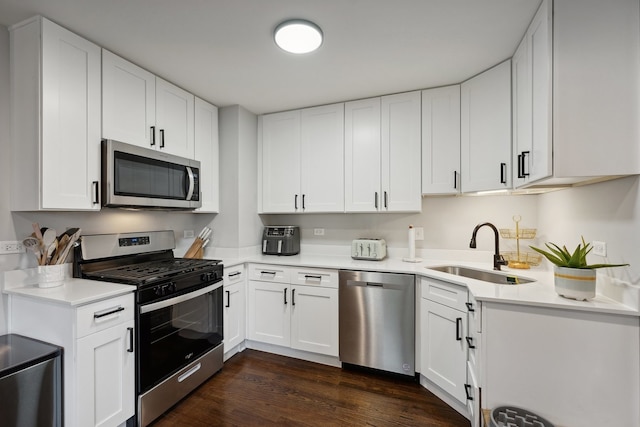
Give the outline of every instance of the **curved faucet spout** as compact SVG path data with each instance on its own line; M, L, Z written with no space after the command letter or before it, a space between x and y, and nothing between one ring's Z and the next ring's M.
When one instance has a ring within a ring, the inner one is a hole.
M507 261L500 255L499 242L499 235L498 230L492 223L486 222L477 225L473 230L471 239L469 247L475 249L476 247L476 236L479 229L485 226L489 227L493 230L495 238L495 246L494 261L493 266L494 270L501 270L501 265L507 265Z

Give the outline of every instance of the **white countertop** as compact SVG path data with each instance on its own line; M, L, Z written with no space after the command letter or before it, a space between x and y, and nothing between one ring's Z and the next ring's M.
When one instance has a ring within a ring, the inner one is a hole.
M621 283L612 283L599 277L596 297L588 301L576 301L559 296L554 290L553 279L553 272L540 269L521 270L503 267L503 273L507 275L515 275L535 280L534 282L516 285L500 285L454 275L429 269L428 267L447 265L456 265L487 270L492 270L491 260L485 262L453 261L449 259L426 259L418 263L405 262L400 259L389 258L379 261L371 261L355 260L347 256L341 256L300 254L293 256L280 256L260 255L237 258L222 259L224 266L229 267L249 262L300 267L377 271L414 274L425 277L442 280L466 286L473 296L480 301L536 306L560 309L587 311L636 316L640 316L640 289L634 286Z
M487 270L491 270L490 262L453 261L449 259L425 259L419 263L409 263L396 258L387 258L381 261L354 260L348 256L304 254L306 255L286 256L255 255L238 258L222 258L223 264L227 268L246 263L259 263L297 267L356 270L414 274L424 277L441 280L466 286L473 296L480 301L536 306L563 309L598 312L625 315L640 316L640 291L638 287L621 283L613 283L605 278L598 277L597 297L588 301L577 301L561 297L554 290L552 272L540 269L521 270L503 267L503 274L522 276L536 281L517 285L500 285L449 274L429 269L428 267L446 265L457 265ZM62 286L51 288L41 288L37 286L37 278L30 269L7 271L4 275L3 293L39 298L62 304L77 306L124 294L135 290L132 286L106 282L71 278L70 271Z
M72 306L78 306L126 294L135 290L135 286L106 282L72 278L69 269L62 285L48 288L41 288L37 285L38 279L33 269L4 271L4 278L3 293L11 295L16 295L45 300L51 302Z

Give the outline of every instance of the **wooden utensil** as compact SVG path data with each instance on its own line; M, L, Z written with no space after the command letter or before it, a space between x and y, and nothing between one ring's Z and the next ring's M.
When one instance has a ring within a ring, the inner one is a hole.
M74 245L75 243L78 239L80 237L81 229L77 228L75 233L69 237L69 241L67 245L65 247L61 254L58 258L56 264L63 264L68 256L69 252ZM67 230L67 233L68 232L74 229L69 229L71 230Z
M58 248L55 253L52 257L50 264L53 265L58 264L58 260L68 244L70 240L69 235L65 234L63 234L59 240L58 243Z

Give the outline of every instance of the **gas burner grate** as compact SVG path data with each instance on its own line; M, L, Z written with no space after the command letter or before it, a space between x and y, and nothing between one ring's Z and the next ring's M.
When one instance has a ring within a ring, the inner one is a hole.
M94 271L86 274L90 277L98 277L102 279L108 279L125 283L147 283L156 280L172 277L176 275L188 273L204 269L219 264L220 261L210 260L173 258L175 259L155 260L146 262L130 264L102 270Z

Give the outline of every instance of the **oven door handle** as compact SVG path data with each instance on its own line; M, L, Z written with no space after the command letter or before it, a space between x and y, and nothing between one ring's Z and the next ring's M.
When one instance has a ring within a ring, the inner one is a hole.
M222 279L214 284L208 286L182 295L165 300L140 306L140 314L144 314L149 312L154 311L174 305L200 296L222 287L223 284Z

